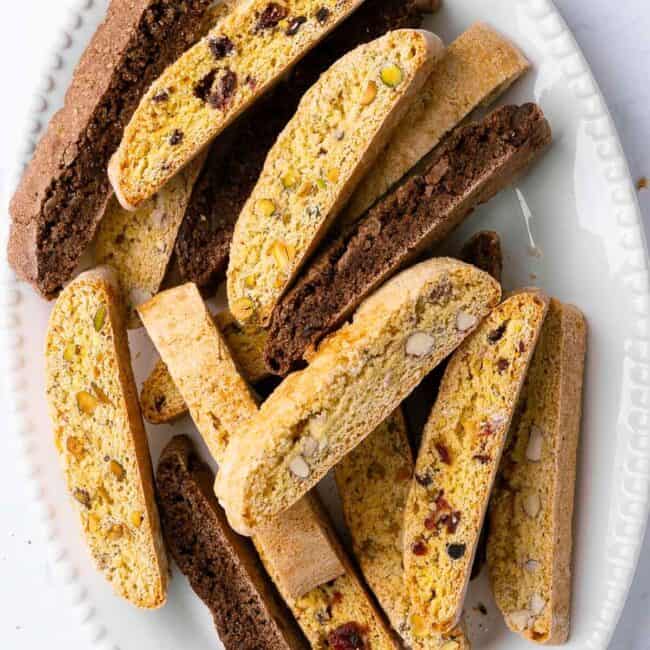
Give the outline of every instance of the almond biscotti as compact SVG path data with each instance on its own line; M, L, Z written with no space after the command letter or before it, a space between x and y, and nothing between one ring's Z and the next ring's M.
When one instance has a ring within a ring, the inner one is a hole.
M564 644L569 634L571 587L572 522L575 485L576 457L580 426L582 388L586 342L586 322L577 308L552 300L512 425L491 503L488 545L488 563L493 593L510 629L533 641L546 644Z
M132 212L124 210L114 196L110 200L97 232L95 244L95 261L99 264L108 264L115 270L127 302L127 321L129 328L136 328L141 326L135 310L138 305L150 299L159 291L171 258L179 228L183 218L197 177L203 165L204 157L200 156L173 178L151 199Z
M417 615L412 615L408 596L405 586L402 560L403 518L408 493L414 469L414 463L402 411L398 409L342 460L335 468L336 484L340 495L345 519L352 538L354 552L366 581L374 593L393 626L408 647L414 650L464 650L469 648L469 643L460 629L445 634L427 629L425 621Z
M396 408L424 376L464 340L500 299L500 287L490 276L457 260L438 258L414 266L389 282L363 303L356 313L353 322L332 335L321 347L308 367L289 376L264 403L227 451L216 482L217 494L235 530L247 533L294 503L348 452L358 444Z
M489 105L527 71L530 65L522 53L507 39L486 24L476 23L451 43L416 98L385 149L360 183L341 216L341 220L350 222L355 220L421 159L439 143L442 138L479 106Z
M421 251L439 243L470 214L477 205L490 199L541 154L551 141L551 129L540 108L532 103L521 106L503 106L479 121L461 126L415 171L383 197L351 227L325 244L304 270L292 289L280 301L273 312L265 356L270 371L283 375L301 365L303 357L309 357L321 339L347 319L359 303L373 290Z
M350 52L328 69L303 97L296 113L282 132L269 153L260 176L237 221L234 231L227 276L229 306L237 320L266 323L276 303L306 258L317 244L392 131L397 126L414 94L425 80L442 48L440 40L432 34L417 30L395 30Z
M109 166L109 176L119 202L127 209L133 209L152 196L229 124L267 90L313 46L360 5L362 0L282 0L250 0L238 4L232 12L218 23L210 33L183 55L156 80L141 101L125 131L122 141Z
M109 159L118 146L124 129L145 90L161 71L204 33L203 19L213 0L111 0L106 16L78 63L62 109L54 115L24 174L10 205L12 220L8 252L9 262L20 278L30 283L46 298L53 298L73 274L83 253L92 239L111 193L106 171Z
M124 309L115 277L108 269L98 269L81 275L62 292L51 314L46 341L46 393L57 450L61 459L68 489L77 506L86 540L96 564L119 595L138 607L157 608L165 603L167 588L167 563L154 496L152 471L147 440L138 405L127 340Z
M446 369L437 399L426 425L408 498L405 517L404 562L406 581L414 612L421 616L432 629L447 631L457 624L460 617L478 539L509 426L548 307L548 298L538 290L523 290L507 299L489 315L477 330L453 355Z

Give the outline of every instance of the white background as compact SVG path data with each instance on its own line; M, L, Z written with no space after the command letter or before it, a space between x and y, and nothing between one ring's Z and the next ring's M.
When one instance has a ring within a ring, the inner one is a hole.
M63 604L46 558L45 545L30 498L21 487L26 469L19 460L18 439L5 429L2 433L0 474L0 650L88 650L74 616ZM634 177L650 176L650 5L648 0L556 0L582 46L607 99L619 129ZM2 0L3 10L0 22L0 59L3 71L0 110L3 140L0 149L0 191L4 188L12 157L17 155L25 116L30 108L33 92L47 63L47 56L66 11L79 0L22 0L10 3ZM650 535L647 535L640 565L630 597L611 648L615 650L650 650ZM650 191L640 191L647 233L650 223ZM0 204L5 212L7 196L4 191Z

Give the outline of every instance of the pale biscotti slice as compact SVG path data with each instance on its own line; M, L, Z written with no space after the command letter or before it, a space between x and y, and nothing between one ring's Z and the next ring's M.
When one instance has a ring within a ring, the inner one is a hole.
M62 462L67 486L77 505L87 543L97 566L118 594L138 607L155 608L165 604L168 570L153 489L153 478L148 445L137 400L137 395L131 367L123 308L116 279L109 269L102 268L82 274L61 293L51 314L46 341L46 392L56 447Z
M407 29L393 31L350 52L329 68L303 97L294 116L287 125L268 154L262 172L235 225L227 275L229 306L237 320L266 323L276 303L307 257L318 243L385 142L404 114L415 93L425 80L442 48L440 40L428 32Z
M353 222L422 158L438 144L442 138L479 106L489 105L527 71L531 65L517 47L485 23L476 23L451 43L411 105L407 113L384 150L356 189L341 216L341 221Z
M436 630L450 630L459 620L480 532L507 433L548 306L548 297L536 290L523 290L507 299L489 315L471 337L454 353L446 369L437 399L426 425L408 498L405 519L404 558L406 582L414 611Z
M254 384L267 377L268 373L263 360L263 351L267 336L265 330L253 325L239 325L227 309L214 316L215 322L225 341L239 371L247 382ZM160 358L143 384L140 395L140 402L145 418L155 424L167 423L187 414L187 405L171 377L164 361Z
M352 323L343 327L323 343L308 367L287 377L267 400L227 451L216 482L217 493L234 528L246 533L292 505L347 453L357 445L396 408L429 371L457 347L500 299L500 286L486 274L457 260L438 258L416 265L391 280L360 306Z
M177 234L189 202L194 184L203 165L205 157L201 155L172 179L151 199L132 212L123 209L115 197L111 198L99 227L94 246L95 261L99 264L108 264L116 271L124 295L127 301L127 322L130 329L142 326L135 310L138 305L150 299L159 291L173 253Z
M546 644L564 643L569 635L571 588L572 522L576 467L576 455L580 428L582 388L587 329L584 317L577 308L552 300L513 423L491 503L488 545L488 563L493 593L509 627L530 640Z
M155 81L140 103L126 129L119 147L109 165L109 177L120 203L127 209L133 209L154 194L229 124L267 90L321 39L360 5L363 0L270 0L248 0L241 3L198 43L184 54Z
M200 433L216 461L220 462L229 443L231 434L237 433L243 424L257 408L256 400L246 383L239 373L227 345L215 324L196 286L190 283L163 292L138 307L138 312L147 331L181 394Z
M269 552L276 552L277 545L268 546L263 537L253 537L256 547L265 566L314 650L342 650L356 648L378 650L397 650L399 647L385 621L358 577L355 570L338 540L330 521L314 493L310 493L281 516L289 521L295 520L298 526L303 519L314 521L326 531L332 549L337 555L346 572L332 581L320 585L298 598L293 597L284 587L276 572L276 565L269 557Z
M464 650L471 647L460 628L446 634L427 629L424 620L417 615L412 615L408 596L405 586L402 561L403 519L407 497L414 469L414 462L402 410L398 409L342 460L335 468L336 482L341 499L345 519L352 538L354 553L367 583L374 593L393 626L408 647L414 650Z

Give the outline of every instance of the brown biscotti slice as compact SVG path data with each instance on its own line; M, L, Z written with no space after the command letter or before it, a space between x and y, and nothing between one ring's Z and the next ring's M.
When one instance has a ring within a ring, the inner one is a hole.
M517 47L486 24L476 23L451 44L420 91L389 143L357 188L341 216L342 221L354 221L434 147L438 145L442 138L479 106L489 105L529 68L529 63Z
M323 584L296 598L286 591L276 572L276 565L268 555L278 552L277 538L270 545L263 535L256 535L254 540L262 561L297 620L314 650L325 650L355 648L371 648L375 650L397 650L399 646L369 594L359 579L355 570L338 540L332 525L317 497L311 492L281 516L283 520L295 522L298 527L304 519L316 522L326 533L331 546L345 569L345 573L334 580ZM285 550L292 547L290 540Z
M405 517L404 560L406 581L414 612L421 616L431 628L443 631L451 629L459 620L480 532L507 433L548 306L548 297L536 290L524 290L507 299L489 315L475 332L453 355L446 369L437 399L426 425L408 498Z
M500 236L497 232L485 230L476 233L463 245L459 257L464 261L474 265L488 273L498 281L501 282L503 267L503 256Z
M294 286L277 305L272 316L265 356L268 367L272 372L283 374L300 365L304 356L309 356L320 340L344 321L367 295L422 250L440 242L481 203L490 199L544 150L551 138L550 128L540 108L532 104L521 106L504 106L480 121L459 127L423 165L378 202L348 230L324 245Z
M109 177L120 203L127 209L133 209L154 194L228 125L266 91L312 47L360 5L362 0L284 0L280 2L265 0L250 0L241 3L198 43L184 54L155 81L140 103L125 131L122 141L109 166Z
M180 570L188 579L193 589L212 614L219 637L227 650L306 650L309 646L302 636L290 614L265 573L250 541L238 535L231 530L212 490L213 475L210 469L199 457L190 439L185 436L175 436L163 450L158 466L156 478L163 526L166 542Z
M469 643L459 628L448 634L427 630L422 618L412 614L408 595L405 586L402 561L403 519L407 497L414 469L414 462L401 409L398 409L342 460L335 468L336 482L341 499L345 519L352 538L354 553L366 581L374 593L393 626L408 647L414 650L464 650L470 648Z
M124 309L115 277L108 269L102 268L82 274L61 293L51 314L46 339L46 392L56 447L62 462L67 487L77 506L87 543L97 566L119 595L138 607L155 608L165 604L167 588L167 564L153 490L153 478L148 445L139 408L129 355Z
M552 300L512 425L491 503L488 545L488 566L495 599L509 627L530 640L546 644L563 644L569 636L571 586L572 520L575 486L576 456L580 426L582 388L587 329L584 317L577 308Z
M142 204L137 210L132 212L124 210L114 196L109 202L98 229L94 247L95 261L100 264L108 264L115 270L127 302L127 322L130 329L142 326L135 310L138 305L150 299L159 291L169 265L179 228L187 207L195 181L203 165L204 157L200 156L173 178L151 199Z
M431 33L418 30L395 30L350 52L328 69L303 97L295 114L280 135L268 155L258 182L239 216L234 231L227 276L229 306L237 320L266 324L276 303L307 257L313 250L403 115L414 95L430 71L435 57L442 51L442 42Z
M343 327L323 344L308 367L287 377L265 402L227 451L216 482L217 494L236 530L246 533L292 505L347 453L358 444L395 409L431 369L459 345L500 299L500 286L486 274L457 260L438 258L416 265L389 282L359 307L352 323Z
M393 29L420 27L422 17L413 0L366 0L360 7L302 59L292 71L287 80L282 82L244 114L212 147L209 159L194 189L176 244L176 256L184 280L195 282L200 288L213 288L224 278L235 223L262 170L266 156L280 133L294 113L303 94L331 64L356 46L374 39Z
M247 382L254 384L269 376L263 360L263 350L266 339L266 331L256 326L238 324L227 309L214 316L215 322L225 341L239 371ZM155 424L168 423L186 414L188 407L170 375L165 363L160 358L143 384L140 395L140 402L145 418Z
M19 277L29 282L46 298L54 297L73 274L83 253L93 237L111 193L106 167L143 92L162 70L203 33L203 17L213 0L111 0L105 20L95 34L77 66L62 109L53 117L26 170L11 203L12 224L8 251L9 261Z
M138 307L138 312L147 331L181 394L200 433L216 461L220 463L232 433L237 433L243 424L257 408L256 400L246 383L239 373L227 345L215 324L196 286L189 283L160 293L152 299Z

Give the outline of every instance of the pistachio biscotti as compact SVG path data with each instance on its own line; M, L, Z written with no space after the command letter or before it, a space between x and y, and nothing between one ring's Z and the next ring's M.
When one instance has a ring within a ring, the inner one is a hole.
M343 327L323 344L308 367L289 376L264 403L226 453L216 483L216 491L234 529L247 533L294 503L348 452L358 444L395 409L425 375L460 344L500 299L500 286L486 274L457 260L438 258L416 265L392 280L365 301L357 311L352 323Z
M258 182L246 203L235 226L227 276L229 306L237 320L266 323L276 303L306 258L313 250L403 115L415 93L425 80L442 48L440 40L431 33L417 30L395 30L350 52L328 69L303 97L295 114L280 135L268 155Z
M342 460L335 468L335 477L346 523L351 535L354 551L364 577L390 621L407 646L415 650L467 650L469 644L462 631L458 628L449 633L441 633L427 628L426 623L420 616L412 614L405 583L402 560L403 520L407 497L414 469L413 457L408 438L402 410L398 409Z
M96 564L117 593L138 607L155 608L165 604L168 578L166 558L154 496L152 471L147 440L139 409L128 349L124 310L116 280L108 269L98 269L81 275L62 292L51 314L46 341L46 392L56 447L62 462L67 486L78 508L86 540Z
M480 532L508 430L548 307L548 298L538 290L523 290L506 299L453 355L446 369L437 399L425 428L408 499L405 517L404 562L406 581L414 611L434 629L446 631L452 628L459 620Z
M582 386L586 343L586 325L583 315L575 307L552 300L521 396L499 472L490 510L490 533L488 537L488 566L495 600L510 628L532 641L556 645L566 641L569 634L571 587L572 521L575 485L576 457L580 426Z
M184 54L157 79L143 98L126 128L120 145L109 165L109 174L115 193L124 208L133 209L152 196L229 124L267 90L309 50L341 21L356 9L363 0L285 0L281 2L270 0L251 0L238 4L232 12L218 23L210 33Z
M342 221L354 221L434 147L454 128L477 107L490 104L528 70L530 64L515 45L485 23L476 23L451 43L416 97L403 120L386 147L357 188L341 216Z

